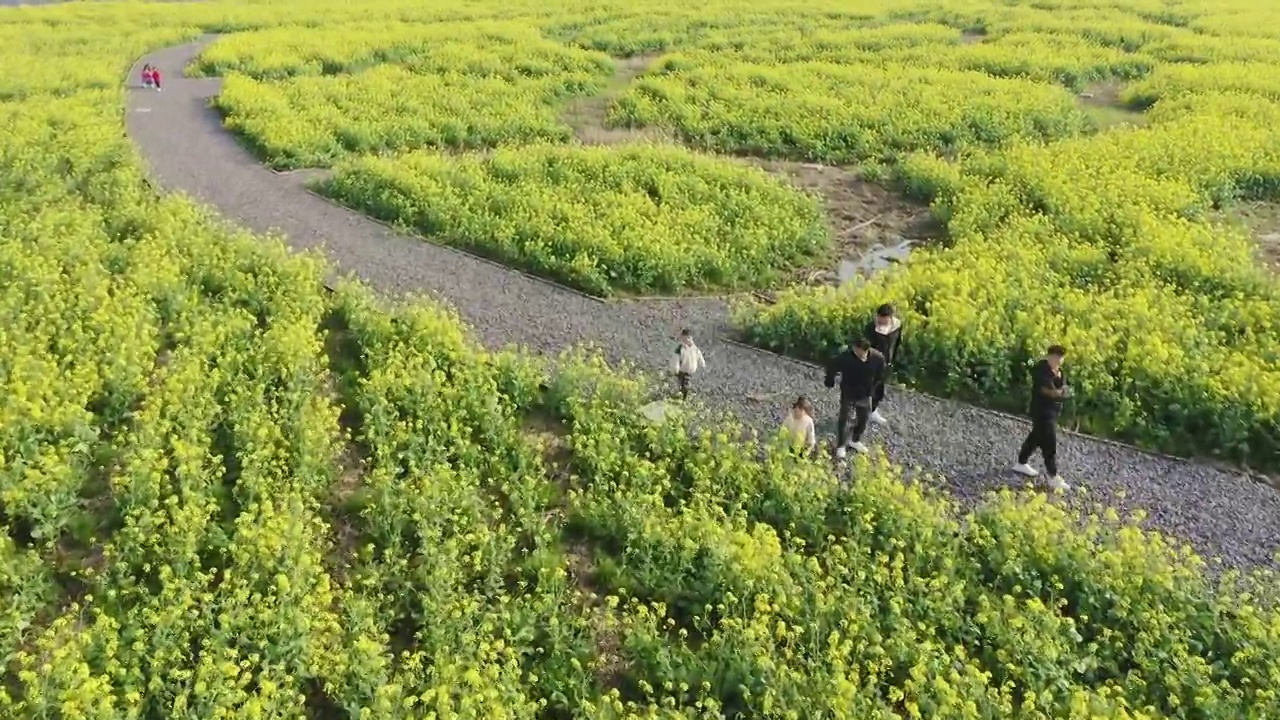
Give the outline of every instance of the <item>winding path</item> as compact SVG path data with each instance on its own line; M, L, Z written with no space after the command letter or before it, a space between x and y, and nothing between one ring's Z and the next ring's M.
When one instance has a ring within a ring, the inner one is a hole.
M700 398L711 408L731 412L757 427L772 427L795 394L810 395L829 426L835 403L834 393L822 387L820 374L810 366L719 340L728 330L728 308L718 300L598 302L458 252L404 235L313 195L304 188L306 173L277 174L255 160L223 126L208 100L219 92L220 79L185 79L181 73L211 38L164 49L140 59L129 78L126 128L162 186L213 206L229 219L259 233L280 232L295 249L325 249L337 268L388 294L430 293L455 306L490 348L517 343L539 352L553 353L576 343L601 345L611 360L627 359L647 367L663 362L679 327L691 327L710 365L694 382ZM1225 564L1244 568L1275 564L1274 554L1280 549L1280 493L1236 473L1158 456L1117 444L1068 434L1060 442L1061 461L1068 478L1088 486L1088 499L1147 511L1150 524L1187 541L1201 554L1221 557ZM961 499L972 499L991 489L1021 482L1006 471L1028 426L1023 420L903 390L892 390L884 410L892 422L888 429L872 428L868 439L904 466L943 476L945 485ZM135 87L143 62L160 67L167 82L161 94Z

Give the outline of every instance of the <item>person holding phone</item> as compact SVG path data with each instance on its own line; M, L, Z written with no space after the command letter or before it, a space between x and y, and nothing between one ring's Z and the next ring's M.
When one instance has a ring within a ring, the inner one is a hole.
M1032 429L1022 444L1014 471L1027 477L1035 477L1040 474L1028 464L1031 456L1038 448L1041 452L1048 477L1047 485L1054 491L1065 491L1070 487L1059 475L1057 463L1057 447L1056 424L1062 409L1063 400L1071 395L1071 389L1063 376L1062 365L1066 351L1061 345L1054 345L1049 347L1044 358L1037 362L1032 369L1032 389L1030 405Z

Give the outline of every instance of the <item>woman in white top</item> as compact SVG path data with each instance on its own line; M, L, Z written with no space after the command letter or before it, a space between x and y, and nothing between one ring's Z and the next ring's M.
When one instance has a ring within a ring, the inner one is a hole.
M814 421L812 417L812 405L806 397L800 396L785 417L782 424L782 430L794 443L797 450L802 450L803 453L812 453L816 447L817 443Z
M694 342L690 330L683 329L680 336L680 343L676 348L671 360L671 370L676 374L681 397L685 399L689 397L691 379L694 373L707 366L702 352Z

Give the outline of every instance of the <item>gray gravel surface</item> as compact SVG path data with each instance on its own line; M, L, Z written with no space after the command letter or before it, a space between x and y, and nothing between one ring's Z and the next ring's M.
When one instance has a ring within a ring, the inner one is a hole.
M340 272L353 274L387 294L432 293L457 308L489 347L516 343L540 353L555 353L576 343L601 345L608 356L660 370L680 327L690 327L707 357L708 369L694 380L697 395L711 410L732 412L750 425L772 430L790 400L800 393L814 398L821 425L830 433L837 397L821 386L821 374L811 366L719 340L730 333L727 306L718 300L599 302L420 239L411 238L312 195L303 187L307 173L278 175L259 163L223 127L208 100L219 91L219 79L184 79L181 72L210 38L165 49L141 59L129 77L127 129L162 186L191 196L218 209L226 217L258 232L281 231L295 249L325 248ZM1238 473L1158 456L1116 444L1063 433L1059 458L1066 477L1080 488L1071 502L1103 502L1125 510L1144 509L1149 524L1189 543L1202 554L1243 569L1275 565L1280 543L1280 494ZM892 425L870 430L868 440L904 466L942 477L939 481L965 503L995 489L1025 484L1007 471L1029 426L1023 420L903 390L892 390L884 410ZM142 62L159 66L167 83L161 94L136 87Z

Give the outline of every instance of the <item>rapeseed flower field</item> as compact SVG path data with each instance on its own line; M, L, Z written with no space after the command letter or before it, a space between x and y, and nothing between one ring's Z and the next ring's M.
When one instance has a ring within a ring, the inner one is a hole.
M228 226L188 197L156 193L121 124L123 83L138 56L219 32L191 74L225 74L224 123L278 167L333 167L318 189L366 212L600 292L756 287L834 251L814 198L720 153L874 166L932 204L949 237L897 270L845 288L784 291L774 305L744 306L740 320L757 343L817 355L880 301L896 301L912 328L910 378L958 395L1016 387L1013 369L1053 339L1074 348L1081 420L1097 431L1264 464L1275 460L1280 392L1276 280L1256 263L1248 236L1213 224L1216 210L1277 193L1277 111L1267 70L1280 54L1275 11L1262 4L1066 0L1029 5L965 2L574 3L98 2L0 10L0 446L0 717L36 720L203 718L1268 718L1280 715L1280 617L1269 585L1211 573L1201 559L1103 508L1085 517L1042 496L1004 491L970 512L878 457L859 458L853 483L767 439L744 443L733 425L675 416L655 425L635 411L654 396L646 375L576 350L551 362L517 349L482 348L452 310L424 300L389 301L354 281L330 282L326 260ZM609 88L623 55L658 56L602 113L609 126L658 126L673 142L581 148L559 109ZM1076 92L1116 79L1144 120L1104 131Z

